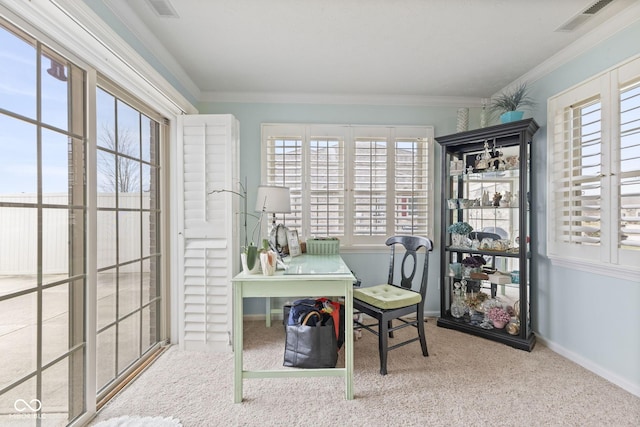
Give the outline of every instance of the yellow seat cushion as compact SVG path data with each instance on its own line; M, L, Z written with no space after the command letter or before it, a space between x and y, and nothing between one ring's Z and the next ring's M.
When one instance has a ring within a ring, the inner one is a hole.
M421 301L421 296L419 293L388 284L383 285L354 289L353 294L354 298L360 300L378 308L386 310L399 308L417 304Z

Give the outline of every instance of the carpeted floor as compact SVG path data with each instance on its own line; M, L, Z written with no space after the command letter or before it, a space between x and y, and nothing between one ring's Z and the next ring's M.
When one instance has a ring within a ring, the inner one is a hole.
M423 358L417 342L389 352L388 376L380 376L376 336L366 332L355 343L354 401L344 400L344 381L339 378L309 378L251 379L244 381L244 402L239 404L232 403L232 354L185 352L173 347L168 350L135 381L103 408L93 423L123 415L175 417L186 427L227 425L240 426L326 426L330 425L433 426L640 426L640 399L553 352L539 343L531 353L458 332L436 327L434 319L429 319L426 328L430 357ZM284 330L280 324L267 329L263 322L245 322L245 365L247 369L282 368ZM414 333L408 328L397 334Z

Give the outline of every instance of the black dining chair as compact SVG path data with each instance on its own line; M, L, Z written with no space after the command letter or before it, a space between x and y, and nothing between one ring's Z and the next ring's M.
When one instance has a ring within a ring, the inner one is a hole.
M367 323L363 320L355 320L356 327L360 327L378 335L380 361L380 374L387 375L387 355L388 351L419 340L421 345L423 357L428 355L424 324L424 308L428 278L429 254L433 248L432 240L418 236L394 236L387 239L386 244L391 250L389 272L387 283L379 285L354 289L353 305L356 312L363 313L376 319L377 323ZM388 346L388 338L394 338L393 332L411 325L417 328L418 334L410 339ZM396 246L404 250L401 263L398 269L396 265ZM418 253L424 253L424 261L419 265L418 258ZM392 320L398 320L399 324L393 327ZM415 320L404 317L414 314ZM422 271L418 271L420 266Z

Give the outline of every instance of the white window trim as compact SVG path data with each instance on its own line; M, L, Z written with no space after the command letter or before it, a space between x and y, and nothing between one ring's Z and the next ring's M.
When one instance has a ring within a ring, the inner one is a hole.
M272 123L262 123L261 128L261 183L267 183L266 163L267 159L267 146L266 142L269 136L276 135L300 135L303 141L307 141L310 135L319 136L328 130L344 129L340 134L345 136L347 148L345 155L345 183L347 190L353 188L353 177L348 166L352 159L351 145L355 138L370 135L378 137L382 130L387 130L389 141L393 141L397 138L422 136L428 140L427 148L428 166L428 186L427 191L431 201L426 211L428 222L426 233L428 238L433 238L434 222L435 222L434 191L435 172L434 167L434 153L435 139L433 126L423 125L355 125ZM369 252L389 252L384 243L388 236L364 236L354 240L352 234L353 221L345 217L345 237L341 239L341 252L347 253L365 250ZM345 209L347 216L352 214L353 210L351 198L347 197L345 201ZM301 238L306 238L305 230L298 230Z
M555 117L557 110L585 99L592 95L599 95L602 103L602 121L609 123L602 127L603 151L603 176L617 173L619 156L610 141L620 138L619 131L619 93L621 85L640 77L640 56L636 56L566 90L548 99L547 110L547 139L549 146L547 164L547 189L554 189L553 174L553 153ZM546 215L547 223L547 255L552 265L636 282L640 274L640 268L632 263L634 254L624 253L629 251L622 250L617 247L617 242L610 239L603 240L599 253L589 258L565 245L556 245L553 224L555 214L554 209L553 192L548 190ZM618 195L619 188L612 184L610 179L604 179L603 192L608 194L607 198L603 193L602 204L602 230L613 236L618 232L616 218L611 218L612 199Z

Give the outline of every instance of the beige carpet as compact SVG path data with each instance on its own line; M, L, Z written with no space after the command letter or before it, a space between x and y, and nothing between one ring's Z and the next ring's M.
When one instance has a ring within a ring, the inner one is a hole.
M185 427L234 425L243 426L419 426L636 426L640 425L640 399L553 352L539 343L531 353L458 332L436 327L434 319L429 319L426 330L430 357L423 358L417 342L389 352L388 376L380 376L376 337L365 331L362 339L355 342L354 401L345 401L343 380L339 378L251 379L244 381L244 403L232 404L232 354L181 352L176 346L169 349L135 381L105 406L92 423L124 415L176 417ZM282 366L284 331L280 323L269 329L261 322L245 322L245 364L247 369L278 368ZM413 333L405 328L400 334Z

